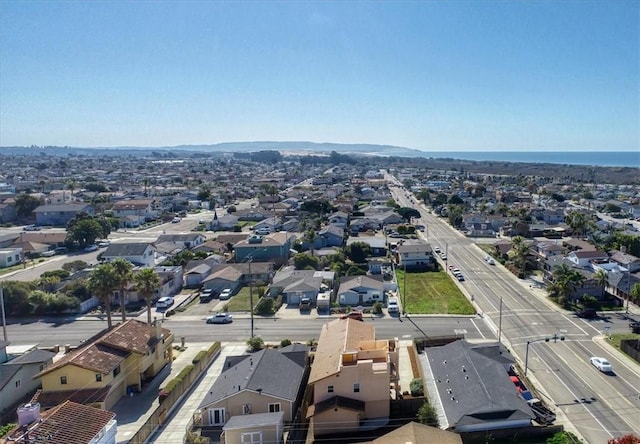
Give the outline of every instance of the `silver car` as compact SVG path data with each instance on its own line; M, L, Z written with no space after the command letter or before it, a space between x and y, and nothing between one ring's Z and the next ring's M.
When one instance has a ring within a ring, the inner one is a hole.
M233 322L232 315L231 315L227 313L219 313L214 315L206 317L206 323L209 324L227 324Z

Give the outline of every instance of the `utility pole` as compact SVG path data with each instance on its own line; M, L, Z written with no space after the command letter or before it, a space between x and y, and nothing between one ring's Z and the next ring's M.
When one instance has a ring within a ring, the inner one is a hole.
M499 320L498 337L498 341L500 345L501 341L501 337L502 327L501 329L502 321L502 313L503 299L501 295L500 300Z
M407 274L406 269L406 260L404 263L404 268L403 287L403 313L406 317L407 310L406 312L406 292L407 294L406 279Z
M251 263L253 259L252 256L249 256L248 263L249 285L250 307L250 324L251 334L250 338L254 338L254 315L253 310L254 312L253 301L253 292L252 290L253 286L253 282L251 270Z
M2 282L0 282L0 305L2 318L3 334L3 338L6 343L8 341L7 334L6 324L5 311L4 301L3 290Z

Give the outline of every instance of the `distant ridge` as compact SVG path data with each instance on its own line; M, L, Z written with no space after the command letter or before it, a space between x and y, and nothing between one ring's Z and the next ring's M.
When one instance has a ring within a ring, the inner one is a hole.
M61 147L57 146L35 147L0 147L0 154L24 155L38 153L44 153L52 155L84 154L86 155L107 154L121 155L121 151L134 151L138 154L154 151L210 152L224 153L245 152L252 152L266 150L275 150L284 153L293 153L316 154L329 153L333 151L343 154L352 154L384 156L417 157L423 155L422 151L415 149L388 145L360 144L319 143L302 141L298 142L255 141L253 142L230 142L214 144L166 146L157 147L122 146L108 147Z

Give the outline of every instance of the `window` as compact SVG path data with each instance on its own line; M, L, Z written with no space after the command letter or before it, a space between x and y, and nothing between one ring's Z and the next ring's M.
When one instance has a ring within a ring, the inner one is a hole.
M261 444L263 443L262 436L262 432L260 431L256 431L254 432L245 432L241 433L241 444Z
M272 403L268 404L268 412L271 413L280 412L281 408L281 404L279 403Z
M98 373L96 375L95 373L95 378L96 382L101 382L102 380L102 374Z
M224 408L221 408L217 409L213 409L209 410L209 415L210 423L213 425L224 425L225 421L225 410Z
M67 383L67 376L61 376L60 379L60 384L62 385L66 385Z
M251 414L251 408L250 404L244 404L243 407L243 414L246 415Z
M116 367L113 371L113 376L116 377L119 373L120 375L121 370L119 365L118 367Z
M360 384L358 383L354 383L353 388L353 392L355 393L359 393L360 391Z
M15 386L16 388L20 387L21 383L21 380L16 380L15 382Z
M328 387L328 393L333 393L334 391L334 387L335 386L331 385L329 386Z

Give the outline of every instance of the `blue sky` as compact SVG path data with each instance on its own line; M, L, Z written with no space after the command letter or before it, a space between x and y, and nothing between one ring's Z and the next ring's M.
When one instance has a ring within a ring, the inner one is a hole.
M640 148L640 4L637 0L471 1L271 1L267 2L231 1L0 1L0 145L162 146L240 141L299 141L389 144L431 151L636 150Z

